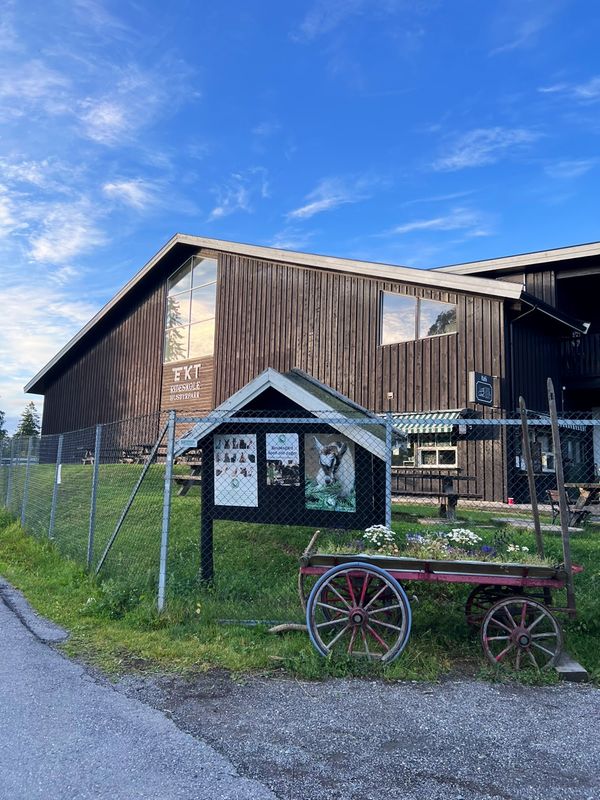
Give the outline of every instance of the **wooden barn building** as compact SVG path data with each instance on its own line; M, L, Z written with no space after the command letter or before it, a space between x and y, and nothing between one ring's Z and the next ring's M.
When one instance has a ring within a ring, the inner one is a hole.
M178 234L171 239L26 386L25 391L44 395L43 434L64 432L173 408L186 413L205 412L217 406L269 366L283 373L297 367L371 411L435 415L447 421L436 432L413 421L397 463L410 467L461 469L477 476L477 491L486 499L506 499L508 488L505 448L501 437L472 439L464 434L464 418L512 416L522 393L531 409L546 409L546 377L553 377L561 407L582 410L600 410L600 309L596 300L600 283L600 243L426 270L301 253ZM477 380L488 384L481 396L473 394Z

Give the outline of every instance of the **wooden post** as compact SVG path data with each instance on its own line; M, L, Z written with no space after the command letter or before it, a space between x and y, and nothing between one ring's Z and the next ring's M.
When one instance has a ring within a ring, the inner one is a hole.
M559 502L564 564L567 575L566 581L567 601L570 616L575 616L576 612L575 598L570 548L569 527L569 510L565 486L562 456L555 395L552 379L548 377L547 381L549 410L552 429L553 447Z
M533 466L528 428L526 407L524 398L520 395L519 400L519 407L521 420L523 445L522 450L526 465L529 489L535 532L536 544L538 555L543 558L544 556L544 548L540 524L539 512Z

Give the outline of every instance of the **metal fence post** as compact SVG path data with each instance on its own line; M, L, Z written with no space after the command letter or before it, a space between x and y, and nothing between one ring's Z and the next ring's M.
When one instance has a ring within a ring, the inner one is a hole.
M171 501L173 467L176 420L176 412L172 409L169 413L169 420L167 432L167 450L164 481L162 530L161 537L158 594L158 611L163 612L165 604L166 574L167 567L168 547Z
M385 523L386 527L391 528L392 520L392 432L392 417L390 411L386 415L386 432L385 447L386 461L385 484Z
M22 500L21 513L21 527L24 528L26 521L26 509L28 498L29 482L30 476L31 460L32 448L34 437L30 436L28 440L26 468Z
M56 460L55 473L53 489L52 500L48 538L53 540L54 536L54 532L58 494L58 488L61 477L61 464L63 441L63 435L61 434L58 439L58 444Z
M94 545L95 522L97 495L99 472L101 449L102 426L97 424L95 435L94 461L93 463L91 492L89 522L87 556L87 567L89 571L92 568Z
M6 506L10 511L10 507L12 500L13 477L14 465L14 447L15 439L14 435L11 439L9 461L9 466L7 482L6 502Z

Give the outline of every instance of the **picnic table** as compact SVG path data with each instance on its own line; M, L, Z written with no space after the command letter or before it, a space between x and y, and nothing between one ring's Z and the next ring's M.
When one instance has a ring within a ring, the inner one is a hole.
M396 476L396 485L400 477L433 481L438 481L437 489L421 490L406 488L402 489L396 488L393 494L401 496L416 496L438 498L440 506L439 511L439 516L453 522L456 518L456 509L459 499L480 499L482 495L462 490L455 482L462 481L476 481L476 476L453 474L441 472L408 471L401 467L392 469L392 473Z
M178 492L178 496L185 496L193 486L199 484L201 481L201 473L202 461L185 461L185 465L190 467L190 473L183 475L174 475L173 479L180 487Z
M574 527L592 513L590 506L600 503L600 483L594 483L574 482L572 483L565 483L565 488L577 488L579 492L579 496L574 504L570 507L570 517L569 524Z

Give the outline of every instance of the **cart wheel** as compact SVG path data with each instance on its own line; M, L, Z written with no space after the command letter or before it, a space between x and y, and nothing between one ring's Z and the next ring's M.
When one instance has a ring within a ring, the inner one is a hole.
M400 585L386 570L359 561L334 567L321 576L313 588L308 599L306 615L307 627L312 644L323 657L333 651L389 663L399 656L408 641L411 625L411 611L408 598Z
M540 670L552 667L557 661L562 649L563 641L561 628L547 607L538 601L525 596L517 596L501 600L491 607L485 615L481 629L481 639L484 652L488 659L495 665L504 663L518 670L530 667Z
M467 624L475 629L480 627L487 612L494 604L503 599L514 596L514 591L510 587L491 585L477 585L470 593L465 604L465 613Z

